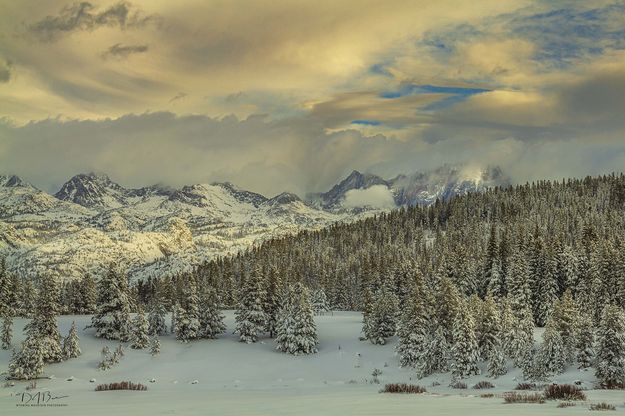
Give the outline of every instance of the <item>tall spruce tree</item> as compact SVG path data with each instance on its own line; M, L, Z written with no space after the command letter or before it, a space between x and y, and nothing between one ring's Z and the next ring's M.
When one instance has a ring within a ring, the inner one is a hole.
M395 334L397 328L398 302L397 298L391 290L384 286L377 295L370 318L369 340L374 344L384 345L387 339Z
M605 305L599 324L598 333L597 358L596 369L595 374L601 385L605 388L610 388L621 387L625 385L625 317L623 311L615 305Z
M226 328L224 321L225 316L221 313L219 296L216 290L212 287L207 287L202 290L202 294L200 298L201 307L199 320L200 324L200 336L204 338L215 339L219 335L225 332Z
M199 304L199 299L195 277L193 274L188 274L183 277L185 283L182 289L182 297L181 297L175 320L175 335L178 340L186 342L200 337Z
M316 353L318 343L313 309L308 289L302 283L297 283L286 292L286 298L281 302L283 306L279 314L279 318L277 326L277 335L276 339L277 347L280 351L295 355Z
M69 332L66 338L64 338L62 351L65 359L76 358L82 354L79 344L79 338L77 333L75 321L73 321Z
M61 338L57 323L57 318L59 307L58 303L60 294L58 284L55 278L50 276L45 276L40 279L38 291L38 298L34 316L32 320L24 327L28 337L38 338L44 362L48 363L61 361L63 357L61 346Z
M457 313L454 321L453 332L453 343L451 351L452 359L452 373L453 377L458 379L480 374L478 363L480 354L477 340L475 334L475 326L473 317L467 313Z
M578 364L578 368L582 369L586 369L592 366L594 358L594 354L595 334L592 319L588 316L584 316L579 319L576 340L576 359Z
M398 343L396 348L396 352L399 356L400 366L415 368L423 359L429 338L428 334L430 330L428 308L425 297L425 291L421 280L418 280L413 286L411 293L405 303L398 328Z
M499 345L501 345L500 339L501 327L498 309L492 296L489 295L480 305L475 331L480 351L480 357L484 360L489 360L495 349Z
M98 283L98 299L96 312L92 318L91 327L95 328L95 336L111 340L119 340L124 342L130 340L130 303L126 276L116 270L116 265L111 265L106 275L101 277Z
M5 350L10 348L12 339L12 330L13 318L7 312L2 318L2 329L0 335L0 347Z
M145 314L141 308L137 312L132 324L131 348L136 349L144 349L148 347L149 343L149 325L147 320Z
M247 277L239 295L239 302L238 307L235 313L236 331L239 335L239 341L247 343L253 343L257 341L260 334L264 331L266 318L263 307L263 302L265 294L261 270L258 268Z

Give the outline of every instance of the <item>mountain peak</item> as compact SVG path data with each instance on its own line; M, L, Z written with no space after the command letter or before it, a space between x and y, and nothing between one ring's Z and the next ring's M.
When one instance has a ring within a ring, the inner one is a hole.
M65 201L73 202L86 207L100 207L115 208L123 205L127 190L111 180L107 175L99 173L92 173L81 174L75 175L67 182L62 187L54 196L59 199Z
M266 204L274 206L277 205L282 205L291 203L296 202L300 202L302 201L300 197L293 193L287 192L283 192L266 201Z
M16 187L22 187L29 186L29 184L21 179L21 178L15 175L0 175L0 187L5 187L9 188Z

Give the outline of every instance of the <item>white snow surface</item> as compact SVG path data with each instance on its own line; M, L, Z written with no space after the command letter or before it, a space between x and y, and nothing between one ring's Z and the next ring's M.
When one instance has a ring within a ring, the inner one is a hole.
M514 388L521 376L516 369L498 379L490 379L497 387L490 390L475 390L470 387L487 376L475 376L466 380L469 390L456 390L449 388L450 376L438 374L417 381L413 370L399 368L394 350L396 338L381 347L359 339L362 315L355 312L340 312L316 318L319 338L319 353L307 356L291 356L277 351L274 339L264 338L254 344L239 343L233 333L234 319L232 311L226 311L227 333L216 340L200 340L184 344L177 341L170 335L161 337L161 353L153 358L147 350L125 349L125 357L108 371L96 370L104 344L113 350L118 343L94 338L92 329L82 330L90 321L90 316L63 316L58 319L62 335L68 332L72 321L76 320L83 354L79 358L46 366L45 374L53 378L37 380L37 388L28 393L49 392L52 397L63 397L49 401L56 407L17 407L28 382L15 382L15 386L0 388L0 415L208 415L223 416L268 415L466 415L533 415L588 414L589 404L604 401L615 405L620 413L625 410L623 391L591 390L595 380L592 371L583 372L573 369L553 380L560 383L581 380L587 389L588 400L570 408L557 408L557 401L540 404L504 404L501 394ZM379 389L388 382L407 382L425 386L429 392L419 395L380 394ZM95 385L119 381L139 382L147 386L148 391L94 391ZM20 330L28 320L16 318L14 347L24 338ZM6 370L10 356L10 351L0 350L0 371ZM374 384L371 373L376 368L381 370L380 384ZM495 393L494 398L480 398L480 393Z

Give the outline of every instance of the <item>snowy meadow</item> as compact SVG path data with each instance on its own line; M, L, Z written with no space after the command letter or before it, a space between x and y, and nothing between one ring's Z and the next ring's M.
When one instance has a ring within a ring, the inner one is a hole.
M46 365L43 378L36 380L36 389L26 390L31 382L21 381L0 389L0 413L10 415L51 414L75 415L146 414L288 415L296 414L325 415L452 415L457 413L488 415L513 414L587 414L591 403L607 402L620 411L625 410L623 391L616 390L592 390L595 381L594 372L572 369L554 378L557 383L581 382L583 388L588 388L586 401L576 403L574 407L558 408L558 401L548 401L543 404L505 404L502 394L512 390L523 378L519 370L511 369L507 375L494 379L481 375L464 379L468 389L450 389L451 374L436 374L418 380L413 369L400 368L395 349L398 340L394 336L384 345L375 345L367 341L360 341L363 314L355 312L338 312L315 317L319 341L317 354L295 356L278 352L275 340L265 337L253 344L238 343L239 336L232 333L235 323L233 311L225 311L227 331L217 339L179 342L171 334L162 336L160 354L152 356L149 350L124 349L124 356L107 371L98 370L102 347L107 346L113 351L120 343L96 338L93 329L82 330L92 321L90 316L62 316L58 319L60 332L66 334L75 320L83 355L59 363ZM417 383L428 390L422 394L379 394L385 383ZM61 398L47 401L55 407L21 406L23 392L49 392L51 396ZM147 385L147 391L94 391L97 384L130 381ZM28 319L16 319L14 343L18 345L24 338L21 331ZM495 385L494 389L482 390L472 389L473 384L487 379ZM8 350L0 350L0 367L6 370L11 354ZM376 378L372 375L377 368L381 373ZM486 394L494 397L479 397Z

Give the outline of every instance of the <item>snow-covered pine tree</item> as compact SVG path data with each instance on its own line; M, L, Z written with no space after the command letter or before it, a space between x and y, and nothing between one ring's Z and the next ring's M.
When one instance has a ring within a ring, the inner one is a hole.
M537 360L534 376L538 379L545 379L550 376L561 374L564 370L566 365L566 353L562 337L552 320L549 320L547 325L543 334L543 341L539 350Z
M515 335L516 320L512 308L511 303L507 297L501 299L501 318L500 320L501 330L500 334L501 346L506 357L512 358L515 353L514 349L515 345L514 339Z
M75 322L73 321L69 332L67 337L63 341L63 347L62 349L64 358L67 359L72 358L76 358L81 355L81 351L79 343L79 339L76 328Z
M21 290L18 299L18 308L17 315L22 317L31 318L33 315L36 305L36 291L31 278L25 278L21 286Z
M460 309L461 300L459 291L448 277L443 277L440 282L440 291L435 294L436 298L435 306L436 320L438 324L442 329L448 344L453 344L453 328L456 315Z
M12 317L13 312L11 306L12 299L14 295L13 293L14 287L8 274L6 270L6 265L4 257L0 256L0 316L4 316L11 315Z
M81 295L80 310L79 312L83 314L91 314L96 311L98 298L96 281L91 274L86 274L83 278L79 283Z
M549 249L545 249L539 253L540 259L538 262L541 266L540 272L536 275L531 277L534 282L533 307L534 319L538 327L544 327L552 312L554 303L557 299L558 293L558 286L556 270L557 264L553 252Z
M279 314L276 342L278 350L291 354L309 354L316 353L318 344L313 310L308 289L302 283L297 283L285 292L286 299L281 302L283 306Z
M5 350L9 349L11 345L12 337L12 328L13 318L7 312L2 318L2 329L0 337L1 348Z
M220 306L220 300L217 291L212 287L206 287L202 290L202 294L200 299L201 303L201 308L199 320L200 324L200 337L214 339L219 335L225 332L226 328L224 321L225 316L221 313Z
M506 291L504 278L502 268L501 262L499 258L495 258L492 264L492 268L489 275L489 279L487 287L487 293L496 298L501 298L505 296Z
M28 337L39 338L38 344L42 349L42 356L45 363L56 362L62 361L63 357L61 346L61 338L57 323L57 318L59 307L58 303L59 295L59 287L54 277L48 276L40 278L37 303L33 319L24 327Z
M394 293L385 286L383 286L377 295L370 318L369 340L374 344L384 345L389 337L395 335L397 327L398 305L398 300Z
M260 268L258 268L246 278L240 293L238 307L235 313L236 331L239 335L240 342L253 343L257 341L260 334L264 331L266 318L263 309L263 300L265 296L263 281L263 277Z
M576 342L576 358L579 369L585 369L592 366L594 358L594 349L595 337L592 319L586 315L581 317L578 323Z
M498 345L493 350L490 355L487 369L489 377L496 378L503 375L507 374L507 367L505 354L502 347Z
M13 351L13 355L9 363L9 377L13 379L24 380L30 380L38 378L42 374L44 366L43 347L40 338L32 334L28 334L22 345L20 352Z
M434 332L429 338L425 348L422 360L416 366L418 378L422 378L437 372L447 372L449 369L450 349L445 337L442 327L438 326Z
M371 335L371 318L373 311L373 296L371 288L367 285L363 289L362 300L363 319L362 332L366 339L370 339Z
M399 356L400 367L416 367L418 363L422 361L424 356L426 347L429 340L428 334L430 329L429 320L422 281L419 279L413 286L410 295L405 302L403 311L398 328L398 343L396 348L396 352Z
M560 333L563 343L565 354L565 364L572 364L575 359L575 354L580 316L579 311L570 291L566 289L561 300L556 301L553 308L552 317L553 324L556 330Z
M199 300L196 282L195 278L193 274L188 274L183 277L185 281L182 291L182 296L180 304L177 310L175 321L175 333L176 339L186 342L198 338L200 335L199 308Z
M451 368L453 377L458 379L480 374L478 363L480 354L477 340L475 334L475 326L473 318L469 313L457 313L454 321L453 332L453 342L451 350L452 360ZM466 307L466 301L462 301L460 308Z
M131 338L132 342L130 346L134 349L144 349L148 347L149 343L149 337L148 333L149 329L149 325L145 315L141 307L136 314L135 318L132 324L132 334Z
M498 309L492 296L489 294L483 302L481 303L475 330L480 352L480 356L482 360L489 360L496 346L501 345L500 337L501 327Z
M531 301L532 293L530 284L529 267L525 255L521 249L517 249L511 256L508 272L507 281L508 295L513 311L518 311L526 308L531 307Z
M92 322L90 326L95 328L95 336L98 337L113 340L128 341L130 337L130 307L128 291L128 286L126 276L116 270L116 265L111 265L106 275L101 277L98 283L98 299L96 312L92 318Z
M607 388L622 388L625 384L625 315L621 309L615 305L605 305L599 324L598 333L597 357L595 374L602 387Z
M532 360L531 352L534 344L533 337L533 332L534 326L533 317L529 307L527 307L518 311L513 329L513 334L510 347L515 366L522 368L527 368L531 364L528 360Z
M323 315L330 310L325 292L322 288L318 288L313 291L312 295L312 299L313 309L316 315Z
M279 312L281 307L280 302L282 296L283 286L282 280L279 272L274 268L272 268L265 282L265 295L263 301L263 310L265 317L265 331L269 333L270 338L272 338L276 335L277 329L277 324Z
M150 354L153 356L160 354L160 349L161 347L159 338L158 334L153 334L150 340Z
M158 294L151 300L149 313L148 316L148 322L149 326L148 333L150 335L166 335L168 332L165 316L166 316L166 311L165 307L161 298Z

